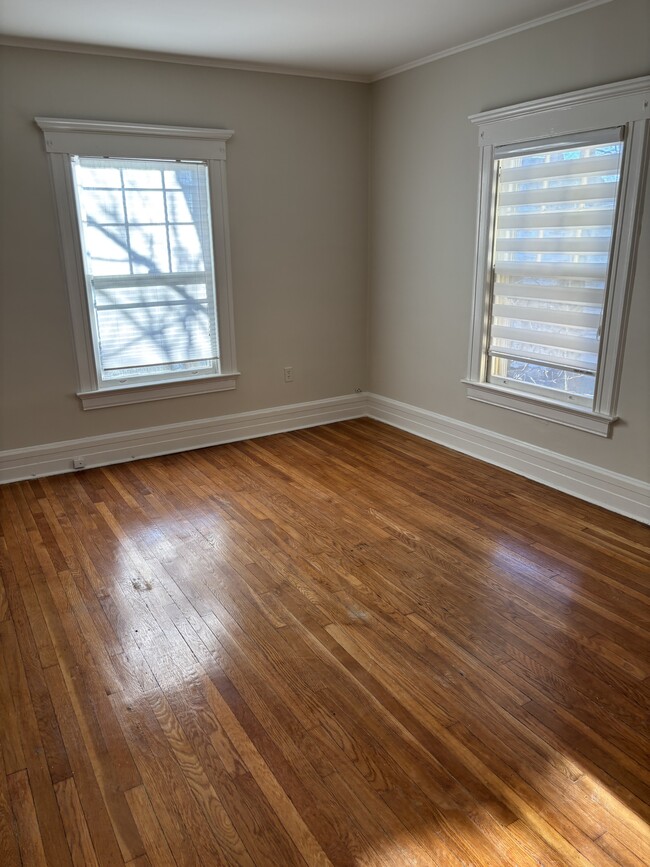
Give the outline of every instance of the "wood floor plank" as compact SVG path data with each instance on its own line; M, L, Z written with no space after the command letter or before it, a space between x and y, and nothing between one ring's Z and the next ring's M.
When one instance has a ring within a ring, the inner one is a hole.
M7 783L16 825L20 853L23 863L35 867L47 867L47 863L40 829L36 814L32 792L27 771L23 770L7 776Z
M144 698L135 703L125 705L117 694L111 700L126 735L137 748L136 756L144 784L171 850L177 862L182 865L200 865L204 864L227 865L237 864L237 854L242 852L241 845L208 786L187 778L192 768L184 769L180 764L148 701ZM230 840L219 839L219 829L225 827ZM212 825L215 809L219 810L219 823L216 829ZM250 864L250 860L244 851L242 863Z
M8 619L10 615L9 606L4 584L3 573L7 572L12 569L8 554L6 542L4 537L0 534L0 560L1 564L0 571L0 621Z
M2 865L184 867L511 865L633 865L650 862L650 754L647 748L650 704L650 530L634 522L367 418L286 434L6 486L0 490L0 857Z
M8 667L8 660L3 653L0 659L0 718L3 722L0 726L0 741L5 773L10 774L26 768L26 762L20 732L20 726L19 713L13 698L11 682L16 675Z
M1 754L0 755L0 864L10 867L19 867L21 860L18 843L17 828L11 804L8 780Z
M72 864L59 812L40 728L46 724L45 718L37 716L37 708L33 702L28 677L31 673L39 692L41 687L41 673L34 663L37 656L22 655L14 624L12 620L0 623L0 646L9 677L27 771L38 823L48 861L61 863L62 867ZM53 711L48 720L53 738L58 741L60 733ZM25 631L20 631L21 638L27 638Z
M123 861L115 831L112 825L107 807L102 796L101 785L95 774L95 769L89 757L78 719L75 712L64 676L58 666L52 666L46 670L45 674L57 717L70 760L76 786L84 812L88 819L89 830L97 858L102 867L118 867Z
M54 785L58 802L74 867L99 867L97 859L85 816L75 783L74 778L70 777Z
M140 785L131 789L126 793L126 797L144 843L146 850L156 867L175 867L176 863L163 832L144 785Z

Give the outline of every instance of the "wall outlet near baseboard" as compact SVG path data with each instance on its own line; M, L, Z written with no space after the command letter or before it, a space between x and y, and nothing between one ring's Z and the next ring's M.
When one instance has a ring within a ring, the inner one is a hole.
M81 457L74 457L72 460L73 469L84 469L86 465L85 458Z
M294 381L293 366L285 366L284 369L284 382L289 383Z

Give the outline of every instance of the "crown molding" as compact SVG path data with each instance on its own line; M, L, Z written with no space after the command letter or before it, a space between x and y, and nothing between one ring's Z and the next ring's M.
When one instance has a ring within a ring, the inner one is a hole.
M448 48L375 74L362 75L269 64L260 64L209 57L90 44L16 36L0 33L0 45L11 47L45 50L179 64L254 72L343 81L366 84L379 81L444 58L541 25L609 3L612 0L585 0L573 6L459 45Z
M447 57L518 33L539 26L609 3L612 0L587 0L570 7L497 32L465 43L442 50L426 56L386 70L370 77L370 82L376 82Z
M43 50L156 62L170 63L248 72L264 73L368 84L371 80L370 76L269 64L258 64L232 60L199 56L71 42L23 37L0 33L0 45L19 48Z

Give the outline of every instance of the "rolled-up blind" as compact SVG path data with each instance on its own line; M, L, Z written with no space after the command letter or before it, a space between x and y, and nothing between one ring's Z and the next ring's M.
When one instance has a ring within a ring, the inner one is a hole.
M172 375L185 371L208 372L218 369L219 352L209 202L208 167L203 163L129 159L72 157L89 299L102 380L117 380L137 376Z
M497 181L489 335L489 379L508 386L523 387L556 399L570 399L586 404L592 403L598 360L601 318L603 314L623 148L619 129L602 131L573 143L565 139L555 147L535 145L496 150Z

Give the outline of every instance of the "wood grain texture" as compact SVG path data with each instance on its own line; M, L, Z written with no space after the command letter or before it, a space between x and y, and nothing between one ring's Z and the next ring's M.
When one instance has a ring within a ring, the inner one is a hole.
M649 528L490 466L366 419L0 488L0 861L3 865L201 867L325 867L329 865L637 865L650 863L650 757L648 747L650 592Z

